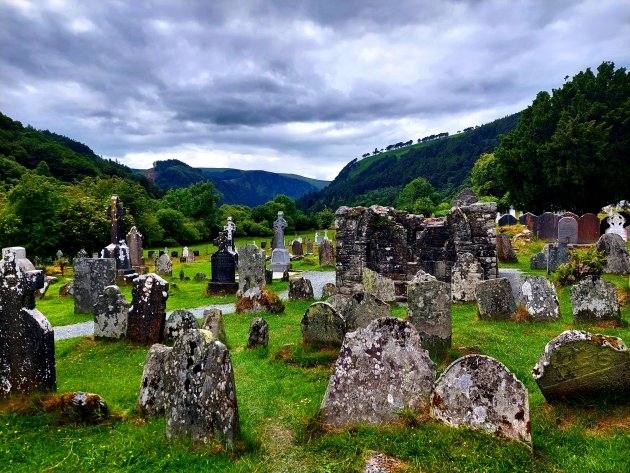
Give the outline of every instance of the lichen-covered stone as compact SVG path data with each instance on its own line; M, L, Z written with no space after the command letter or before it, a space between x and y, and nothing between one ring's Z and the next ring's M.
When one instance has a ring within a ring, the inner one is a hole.
M607 398L627 399L630 394L630 353L621 338L575 330L564 331L545 346L544 352L531 372L546 400L551 401L559 400L574 401L590 401Z
M179 309L171 313L165 323L164 334L164 341L173 342L187 330L198 329L198 323L193 313L187 310Z
M337 428L361 424L379 425L397 421L399 411L405 407L418 412L427 405L435 375L435 365L431 360L426 350L421 348L419 334L409 322L392 317L385 317L372 322L369 326L347 334L344 341L321 406L321 418L324 424Z
M547 269L547 257L543 250L542 252L536 254L530 258L530 269L545 270Z
M288 296L290 300L299 300L303 301L310 300L314 298L313 292L313 288L310 280L306 278L302 277L290 280Z
M109 414L109 410L106 402L104 398L98 394L83 392L68 392L61 395L61 412L64 417L72 421L85 422L94 424L106 420Z
M133 280L132 297L132 304L129 311L127 327L127 338L134 341L145 344L151 344L161 342L163 337L166 315L166 302L168 298L169 283L156 274L151 273L140 276Z
M254 313L268 311L272 313L280 313L284 311L284 304L276 293L264 288L262 290L257 287L253 287L241 295L238 299L236 305L236 313L242 314L247 313Z
M478 305L479 318L482 320L514 320L516 316L516 307L515 302L509 281L505 278L500 278L496 279L484 281L477 284L475 288L475 292Z
M546 255L547 261L547 272L556 272L558 268L561 264L565 264L569 263L570 259L567 243L563 242L556 242L545 245L543 251Z
M143 371L142 379L137 400L137 408L141 415L145 417L153 417L164 413L166 402L165 379L165 367L172 348L161 344L154 344L148 351Z
M91 313L97 301L99 295L103 293L104 288L114 284L116 276L116 261L111 258L74 258L74 313Z
M217 308L204 310L202 323L201 327L202 329L211 331L214 337L226 344L226 336L224 324L222 311Z
M207 276L206 275L205 273L201 272L197 272L194 276L193 278L195 282L201 282L205 280Z
M451 281L451 290L453 301L462 302L470 302L475 300L475 288L478 283L484 280L484 271L478 259L471 253L467 252L458 254L456 263L452 266Z
M323 239L322 244L318 246L319 256L319 263L320 267L333 266L335 265L335 253L331 240Z
M391 302L396 300L395 282L391 279L380 275L378 273L367 268L363 268L362 276L363 286L365 291L386 302Z
M189 330L177 339L165 365L166 415L166 434L169 439L185 436L190 436L194 442L206 443L213 437L225 442L233 449L240 435L240 428L235 385L232 364L228 351L224 344L214 339L211 332L203 330Z
M239 291L240 295L255 287L261 289L265 286L265 265L266 257L265 252L254 244L249 244L238 248Z
M164 254L160 255L156 263L156 273L159 275L163 275L171 277L172 275L172 263L171 258L168 254L164 253Z
M392 316L391 307L386 303L367 292L359 292L349 297L338 294L327 300L340 314L344 319L346 323L346 331L348 332L367 327L372 321L384 317Z
M440 356L444 355L451 346L452 329L451 312L451 297L450 284L436 280L430 281L418 281L414 279L407 286L407 296L409 320L418 331L421 339L421 346L433 355Z
M64 297L73 296L74 294L74 281L72 280L68 280L68 282L60 287L59 290L59 297Z
M117 339L125 336L127 329L127 322L130 305L120 291L119 287L115 285L104 287L103 294L99 296L97 302L94 306L94 336Z
M499 262L506 263L514 263L518 262L516 254L512 246L509 238L504 233L500 233L496 235L497 247L497 258Z
M431 415L442 422L455 427L465 426L473 429L501 435L510 439L521 441L531 446L531 428L529 412L528 392L524 385L501 363L495 359L482 355L470 355L460 358L447 367L435 384L431 397Z
M605 281L595 276L588 276L575 285L571 288L571 300L573 315L576 322L595 322L609 320L621 320L621 314L618 300L616 287L614 283Z
M304 343L311 344L331 345L336 346L340 345L343 341L346 330L346 325L345 321L338 311L331 305L327 302L315 302L306 310L301 322L301 330Z
M365 468L363 469L363 473L395 473L401 471L402 462L396 459L375 451L370 451L366 462Z
M544 276L521 276L522 282L519 294L520 298L519 303L523 304L531 319L538 321L546 321L559 320L561 317L555 286Z
M336 284L328 282L330 283L325 283L322 288L322 298L327 298L332 296L336 294L337 292Z
M255 348L259 346L267 347L269 340L269 327L267 321L260 317L252 319L248 335L248 339L247 348Z
M607 258L604 268L604 273L617 274L630 274L630 257L627 248L626 243L620 235L613 233L606 233L600 237L596 244L597 251L603 251Z

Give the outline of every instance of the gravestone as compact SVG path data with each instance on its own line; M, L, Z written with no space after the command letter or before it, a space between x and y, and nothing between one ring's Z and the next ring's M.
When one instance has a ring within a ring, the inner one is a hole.
M506 263L517 263L518 261L515 252L507 235L503 233L499 233L496 235L497 249L497 258L499 262Z
M272 249L284 249L284 231L288 224L284 217L283 211L278 211L277 218L275 222L274 220L273 226Z
M248 333L248 337L247 348L256 348L260 346L267 348L269 339L269 328L268 324L262 317L257 317L251 320L250 328Z
M306 310L301 322L301 330L304 343L309 344L315 344L339 346L343 341L346 330L345 320L337 310L330 304L326 302L315 302Z
M153 344L149 350L145 361L141 383L137 401L137 408L143 417L153 417L164 414L166 403L167 394L165 390L165 374L164 369L167 363L172 348L161 344Z
M528 392L523 383L500 362L493 358L483 355L467 355L451 363L436 382L431 397L431 416L448 425L456 427L465 427L499 435L531 445L531 426L529 412Z
M621 338L575 330L567 330L552 340L545 347L544 352L532 370L532 374L545 398L549 402L557 401L586 402L599 401L603 399L616 398L622 400L627 399L630 394L630 353Z
M198 325L197 320L192 312L188 310L179 309L172 312L165 323L164 332L164 341L173 342L186 331L189 330L198 329Z
M478 283L484 280L484 270L478 259L472 253L462 252L457 255L457 260L452 268L451 277L451 289L453 301L462 302L470 302L475 300L475 288Z
M600 237L596 244L596 249L599 251L603 251L607 259L604 268L604 273L615 274L630 274L630 257L628 253L627 246L623 240L619 235L612 233L606 233Z
M161 275L172 277L172 265L171 258L168 253L164 253L157 259L156 266L156 274Z
M587 213L578 218L578 243L594 243L599 239L600 235L600 223L599 219L596 214L591 213Z
M391 307L386 303L367 292L361 292L348 296L338 294L329 298L327 302L331 304L340 314L344 319L346 323L346 332L353 331L359 328L365 328L373 321L379 318L392 316Z
M547 261L547 269L548 273L556 272L561 264L569 263L570 257L568 250L567 243L558 241L549 244L544 247L543 251L546 255Z
M64 422L68 421L92 424L100 423L106 420L109 414L109 410L106 402L104 398L98 394L78 391L80 392L67 392L62 394L59 399L61 416Z
M236 307L236 313L238 314L262 312L267 311L273 313L280 313L284 311L284 304L276 293L273 292L266 288L252 287L240 295L237 300Z
M539 321L547 321L560 320L561 316L555 287L545 276L520 276L519 280L523 282L520 286L519 297L519 302L524 306L532 320Z
M127 234L126 239L127 245L129 249L129 255L132 267L134 269L140 274L147 272L143 256L143 236L134 225Z
M453 204L453 207L462 207L471 205L478 202L478 198L472 189L466 188L458 195Z
M144 344L160 343L163 339L163 335L166 316L166 301L168 297L169 283L154 273L140 276L133 280L132 297L132 305L129 311L127 327L127 339Z
M499 227L506 226L514 225L518 223L518 220L512 215L508 214L504 214L498 219L497 223Z
M265 263L266 259L265 252L253 244L238 247L239 269L239 292L244 293L250 289L255 287L261 289L265 286Z
M283 273L291 268L290 257L288 250L284 246L284 230L288 225L283 216L283 212L279 210L277 220L273 223L274 233L272 243L272 255L269 269L274 272L283 272Z
M558 222L558 241L563 243L574 244L578 243L578 220L572 216L565 216L560 218Z
M171 257L177 258L179 253L177 252L179 251L171 251Z
M452 328L451 313L451 293L450 284L439 281L434 278L434 280L424 281L413 279L407 285L408 318L411 323L418 331L421 341L421 346L431 354L437 356L444 356L451 347Z
M510 283L506 278L498 278L498 279L483 281L477 284L475 288L476 299L478 304L478 313L480 320L514 320L516 316L516 307Z
M94 306L94 337L101 337L118 339L126 335L127 327L127 322L130 305L120 291L119 287L115 285L111 285L104 288L103 294L98 296L97 302Z
M236 281L236 261L234 255L228 250L228 242L224 233L221 232L214 242L218 249L211 257L211 265L212 273L211 280L208 284L207 290L209 295L225 295L234 294L239 290L239 285Z
M541 252L536 254L530 258L530 269L546 270L547 268L547 257L544 251Z
M334 256L335 254L333 246L330 240L324 239L319 246L319 265L322 267L331 266L335 266L335 260Z
M114 284L117 272L116 267L116 262L111 258L74 258L74 313L92 313L99 295L103 294L104 288Z
M306 243L306 251L308 255L313 254L314 250L313 245L313 241L309 239L308 239Z
M325 297L329 297L337 293L337 289L335 284L330 282L329 283L325 283L322 288L322 298Z
M302 301L310 300L314 298L312 285L310 280L306 278L300 277L290 281L289 288L288 296L289 300L304 300Z
M183 261L187 261L189 256L189 250L187 246L185 246L182 251L182 258L185 260Z
M165 413L167 438L191 437L192 441L198 443L207 443L212 436L224 442L233 450L240 435L240 428L233 369L228 350L224 344L214 339L211 332L203 330L189 330L176 340L164 366L166 399Z
M211 331L215 339L217 339L226 344L226 336L224 324L223 319L223 315L221 309L214 308L204 310L203 315L203 319L201 327L203 330L207 330Z
M315 242L317 246L320 246L323 241L323 239L319 232L316 232L315 237Z
M366 327L346 334L321 406L320 417L323 424L337 428L364 424L377 425L399 422L399 411L404 408L418 413L427 406L435 376L435 365L420 344L420 336L410 323L393 317L386 317L374 321Z
M378 273L367 268L363 268L362 276L363 286L365 291L386 302L392 302L396 300L395 282L391 279L380 275Z
M519 217L519 223L528 227L528 229L534 234L534 238L538 236L538 216L528 212Z
M539 239L546 241L555 241L557 238L557 231L558 217L554 214L550 212L546 212L538 217L538 230L537 235Z
M128 247L124 240L121 239L121 231L120 218L126 214L126 210L122 205L117 195L112 195L111 200L106 212L107 217L111 220L110 244L102 250L101 254L102 258L112 258L115 262L117 274L122 276L126 274L133 274L133 270Z
M301 242L297 240L294 240L292 244L292 254L295 256L301 256L304 254L303 251L303 246Z
M236 251L234 240L236 229L237 228L233 218L234 217L228 216L226 225L223 227L226 237L226 245L227 249L230 253L234 254Z
M190 265L190 263L194 263L195 261L196 256L194 251L189 251L187 259L187 261Z
M577 221L579 220L579 216L578 215L574 213L569 211L562 214L558 217L560 221L560 219L565 218L567 217L572 218Z
M616 285L613 283L605 281L595 276L587 276L583 280L571 287L571 300L573 315L576 322L597 322L610 320L617 321L621 321L621 314L618 299Z
M627 239L627 233L625 227L625 218L620 214L611 212L610 215L606 219L609 226L604 233L609 234L616 234L620 236L626 243Z
M193 280L196 282L203 282L206 278L206 274L202 272L198 272L194 274Z
M44 315L35 308L35 293L43 284L43 273L38 270L24 271L18 263L13 252L9 248L3 250L3 258L0 262L0 398L17 393L28 393L36 391L55 391L56 385L54 336L53 328Z

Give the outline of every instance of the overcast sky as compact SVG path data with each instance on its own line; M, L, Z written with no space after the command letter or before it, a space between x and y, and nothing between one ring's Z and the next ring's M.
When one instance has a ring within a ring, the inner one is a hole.
M216 1L0 0L0 111L24 124L57 132L87 144L98 154L134 167L148 168L155 159L177 158L197 167L229 167L294 173L331 180L348 161L378 147L445 131L452 132L516 112L530 104L538 91L560 87L566 77L609 60L622 67L630 67L630 0L556 1L484 1L300 0Z

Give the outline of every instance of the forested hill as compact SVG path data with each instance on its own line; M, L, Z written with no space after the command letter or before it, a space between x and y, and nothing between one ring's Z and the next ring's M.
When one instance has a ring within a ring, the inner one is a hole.
M176 159L170 159L155 162L153 168L141 171L146 176L150 178L162 189L180 188L204 181L210 181L222 195L219 204L240 204L252 207L264 204L280 194L295 199L310 192L318 191L328 184L328 181L322 181L291 174L281 174L254 170L250 171L226 168L194 168Z
M73 182L86 177L96 177L117 176L135 181L144 187L151 196L158 197L162 192L152 181L141 175L136 174L129 168L116 162L102 158L94 153L88 146L61 135L46 131L37 130L30 126L24 127L20 122L0 113L0 184L15 184L27 170L37 169L40 174L49 175L66 182Z
M499 143L499 135L513 131L521 113L517 113L458 134L385 152L379 153L361 160L355 159L348 163L334 180L325 188L318 192L306 195L298 200L298 206L305 211L318 211L326 207L334 209L342 205L370 205L374 204L393 205L401 188L415 178L422 177L429 181L442 196L451 197L466 183L473 165L482 153L491 153Z

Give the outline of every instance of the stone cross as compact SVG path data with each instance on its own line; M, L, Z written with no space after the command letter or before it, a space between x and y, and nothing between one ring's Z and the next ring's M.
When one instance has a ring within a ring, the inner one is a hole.
M126 209L122 205L119 200L117 195L112 195L110 205L107 210L107 217L111 219L112 223L111 232L111 243L115 245L119 244L120 236L120 218L126 213Z
M234 233L236 230L236 225L233 220L231 216L227 218L227 224L222 228L225 230L228 243L228 248L232 253L234 250Z
M606 231L606 233L614 233L620 235L624 241L627 241L627 235L626 231L624 227L625 222L625 218L620 214L613 213L612 209L607 217L607 221L610 227Z
M274 231L274 241L275 243L274 248L284 248L284 230L288 225L287 221L283 218L283 211L278 211L278 216L277 220L273 223Z
M59 249L56 253L57 260L61 260L63 257L63 252L60 250Z

